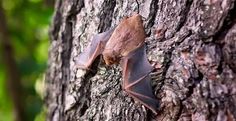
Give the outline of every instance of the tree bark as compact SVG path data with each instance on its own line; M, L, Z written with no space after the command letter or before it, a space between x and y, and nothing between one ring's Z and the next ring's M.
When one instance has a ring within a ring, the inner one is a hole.
M58 0L56 4L54 17L50 32L51 38L49 53L48 70L46 78L47 89L46 90L45 100L48 111L47 116L48 121L78 121L96 120L133 121L154 120L173 121L177 120L182 121L188 120L203 121L207 120L214 121L234 121L236 116L236 20L236 4L235 0L125 0L97 0L93 1L73 0ZM91 37L97 33L103 32L119 24L120 20L126 16L130 16L134 12L138 12L143 16L145 29L147 36L146 40L148 57L149 61L154 64L156 69L151 73L153 89L155 94L160 102L160 108L157 116L142 105L136 102L123 91L121 85L122 85L121 70L119 65L115 65L110 67L105 66L101 58L96 59L92 67L92 71L86 71L77 68L75 61L80 53L89 42Z

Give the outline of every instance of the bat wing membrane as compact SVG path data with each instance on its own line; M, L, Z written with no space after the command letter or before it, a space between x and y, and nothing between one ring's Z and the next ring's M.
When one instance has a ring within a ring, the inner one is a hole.
M110 29L112 30L109 30L105 32L95 35L90 43L86 48L79 56L77 60L77 65L79 68L88 69L89 69L89 68L93 62L97 57L98 56L102 53L107 42L112 34L114 30L115 29Z
M122 60L123 76L123 80L124 80L123 84L123 88L133 97L139 101L147 107L156 113L158 108L159 104L157 100L152 91L150 80L151 80L149 74L152 70L152 66L150 64L147 59L145 45L144 43L143 45L133 51L126 57Z

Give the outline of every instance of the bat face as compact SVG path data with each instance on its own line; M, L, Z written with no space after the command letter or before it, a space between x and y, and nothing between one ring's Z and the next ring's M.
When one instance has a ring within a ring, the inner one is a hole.
M102 54L104 58L106 64L109 65L119 62L121 58L128 55L129 53L143 44L145 39L145 33L141 17L139 14L136 14L131 17L127 18L124 18L121 22L116 28L108 41Z
M103 58L106 64L107 65L118 64L121 58L120 54L115 52L116 51L111 50L111 51L101 53L103 54Z

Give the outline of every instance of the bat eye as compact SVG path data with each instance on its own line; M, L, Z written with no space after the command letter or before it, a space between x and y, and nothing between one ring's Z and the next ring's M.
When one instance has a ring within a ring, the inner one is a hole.
M108 62L109 60L108 64L109 62L109 65L111 65L115 63L115 59L113 58L109 58Z

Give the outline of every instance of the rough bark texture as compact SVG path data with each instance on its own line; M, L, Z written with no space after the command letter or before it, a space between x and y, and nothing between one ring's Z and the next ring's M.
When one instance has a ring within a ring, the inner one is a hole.
M130 121L157 120L170 121L174 120L185 121L191 120L200 121L208 120L213 121L234 121L236 117L236 29L236 4L235 0L116 0L58 0L56 4L54 18L51 29L51 43L49 53L47 80L47 89L45 99L48 110L47 121L76 121L99 120ZM99 57L92 67L93 72L83 70L76 68L75 61L79 54L90 41L90 38L95 34L105 31L118 24L121 19L125 16L129 16L134 12L138 12L143 16L145 29L147 36L146 40L148 57L150 62L155 63L157 69L153 71L152 75L153 89L155 94L160 101L160 110L157 116L143 106L133 101L122 89L121 68L117 65L106 67Z

